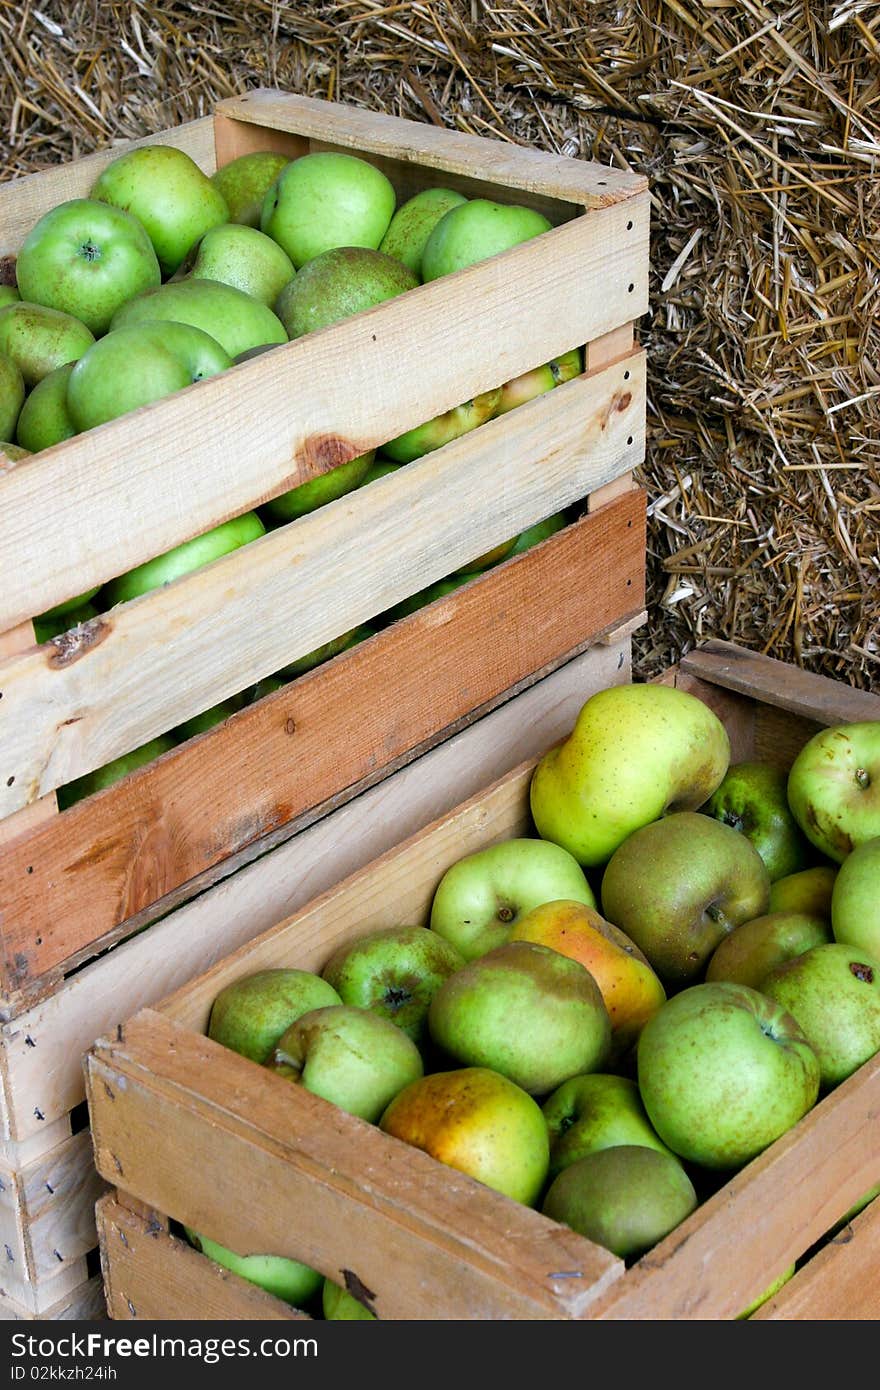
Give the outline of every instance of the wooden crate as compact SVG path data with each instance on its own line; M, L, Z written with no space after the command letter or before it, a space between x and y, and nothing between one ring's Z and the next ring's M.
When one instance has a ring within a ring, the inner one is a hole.
M645 494L631 480L645 441L645 356L635 343L634 324L647 307L649 199L644 178L592 164L272 90L221 102L210 116L130 144L171 143L188 152L207 173L251 149L352 151L378 164L394 182L400 201L432 183L541 209L554 225L544 236L242 365L11 466L0 457L0 903L0 1219L11 1236L0 1291L16 1315L41 1315L87 1285L98 1183L72 1113L83 1098L81 1054L97 1033L196 974L266 924L259 914L205 926L195 947L164 929L174 909L270 859L315 824L531 688L614 636L622 663L630 658L626 629L641 618L645 583ZM52 642L35 645L32 619L44 611L578 344L585 348L584 374L399 471ZM296 680L102 792L58 813L57 788L237 692L438 579L541 518L566 507L575 518L561 533ZM12 259L35 220L62 201L87 194L98 172L130 145L116 145L85 160L0 185L0 258ZM45 1165L68 1176L49 1191L41 1180ZM392 795L382 848L396 840Z
M225 983L259 968L284 965L318 970L336 946L378 926L426 920L434 890L444 870L465 853L533 829L528 810L528 785L536 760L532 757L474 797L326 892L152 1009L139 1011L117 1035L99 1039L87 1056L87 1089L98 1170L116 1190L101 1202L102 1258L111 1317L173 1317L184 1285L186 1317L251 1317L255 1295L178 1240L180 1222L242 1252L269 1250L305 1261L337 1280L353 1277L373 1293L377 1314L390 1319L733 1319L797 1258L803 1267L758 1314L761 1318L848 1318L880 1314L876 1282L864 1273L880 1254L880 1203L871 1203L838 1238L818 1248L822 1238L880 1178L875 1122L880 1095L880 1055L820 1101L800 1123L734 1176L645 1257L627 1269L620 1259L537 1212L508 1199L218 1045L204 1036L212 1001ZM730 732L733 760L761 755L786 768L808 737L824 724L880 717L880 699L725 643L711 642L687 656L668 678L714 707ZM282 1303L271 1316L292 1316Z

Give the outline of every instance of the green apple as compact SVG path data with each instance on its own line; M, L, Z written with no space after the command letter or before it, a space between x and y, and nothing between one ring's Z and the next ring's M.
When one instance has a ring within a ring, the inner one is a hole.
M576 348L550 361L507 381L501 388L501 395L494 414L501 415L571 379L583 371L583 360L581 348Z
M880 1049L880 960L858 947L837 941L817 946L776 966L763 978L761 992L793 1015L819 1059L822 1091L828 1092L845 1080Z
M532 1095L546 1095L573 1075L601 1070L609 1060L611 1049L611 1022L600 988L589 971L580 962L549 947L530 941L511 940L464 964L439 985L428 1007L428 1029L432 1041L447 1058L465 1066L487 1067L501 1073Z
M651 1125L641 1099L636 1081L630 1077L607 1072L595 1072L570 1077L547 1096L542 1105L550 1139L550 1162L548 1176L551 1180L567 1166L590 1153L619 1145L642 1145L666 1153L671 1153Z
M53 616L43 615L33 619L34 632L37 643L42 644L99 616L99 611L92 602L87 601L61 613L57 613Z
M471 199L445 213L430 233L422 255L421 279L428 282L500 253L522 242L551 229L552 225L544 215L530 208L516 204L503 204L484 199Z
M232 359L247 349L266 344L281 344L287 341L287 335L281 322L271 308L244 291L215 280L187 279L180 281L169 281L156 290L149 291L130 300L119 309L111 322L111 331L149 321L170 321L194 326L214 338Z
M212 1004L206 1035L218 1043L260 1064L265 1063L286 1029L301 1016L318 1008L342 1003L335 989L315 972L295 968L275 967L253 972L238 978L219 991Z
M290 339L298 338L383 302L417 286L419 281L403 264L376 250L358 246L342 246L325 251L311 259L280 292L275 304L275 311Z
M147 145L126 151L108 164L92 185L89 196L133 214L148 232L164 277L176 271L192 244L210 228L229 219L229 210L219 190L186 152L173 146Z
M247 702L244 693L223 700L196 715L184 721L171 730L172 737L178 742L183 742L200 734L211 730L241 710Z
M308 1266L290 1258L265 1254L238 1255L230 1249L184 1226L188 1241L208 1258L239 1277L263 1289L276 1297L301 1309L307 1309L321 1292L324 1275Z
M704 978L709 981L728 979L760 990L764 977L778 964L816 946L833 940L830 926L826 918L795 911L768 912L742 923L722 939L708 960Z
M8 284L0 283L0 308L19 301L21 297L16 287Z
M409 463L469 432L492 417L499 401L501 388L493 388L383 443L378 450L382 455L400 464Z
M146 321L114 330L94 343L75 364L67 383L66 410L78 432L95 427L231 367L232 359L222 346L206 332L185 323Z
M16 263L18 287L23 299L68 313L83 322L96 337L106 332L115 311L129 298L161 284L161 270L150 237L139 219L120 208L91 198L74 198L53 207L40 218L23 241Z
M72 315L44 306L21 300L0 308L0 355L10 359L18 366L28 391L51 371L65 363L78 360L96 340L86 325Z
M281 290L295 274L295 268L286 253L272 239L253 227L227 221L209 229L191 248L172 280L177 282L183 279L205 279L224 283L246 293L271 308Z
M644 1026L637 1048L637 1082L648 1117L661 1139L681 1158L711 1170L732 1170L742 1167L793 1126L812 1108L819 1094L820 1062L801 1027L785 1007L762 992L728 981L697 983L672 996Z
M43 613L40 618L35 620L47 623L68 616L78 611L93 598L99 591L100 586L94 586L83 592L59 603Z
M787 875L771 884L769 910L773 912L780 911L797 911L824 918L830 922L833 886L838 870L838 865L814 865L809 868Z
M364 486L383 477L397 472L402 465L398 464L386 459L375 459L367 468L359 486Z
M569 523L564 512L557 512L521 532L515 541L509 555L509 559L523 553L563 529Z
M399 1091L425 1074L420 1050L408 1035L388 1019L369 1009L340 1004L320 1007L300 1016L282 1035L265 1064L277 1074L368 1122L375 1123Z
M468 575L479 573L498 564L512 553L517 537L513 536L475 557L453 573Z
M210 177L213 185L221 195L228 209L231 222L259 229L261 210L266 193L289 161L289 156L271 150L250 151L221 166Z
M374 630L369 624L360 624L287 664L279 673L280 683L300 676L374 635Z
M697 1191L680 1161L673 1154L641 1145L625 1144L588 1153L567 1166L553 1179L542 1204L543 1215L565 1225L623 1259L632 1263L682 1223L698 1206Z
M880 836L861 843L848 855L839 868L834 884L831 900L831 923L834 940L866 951L880 960Z
M17 438L17 428L21 410L25 400L25 384L19 365L11 358L0 355L0 438Z
M508 941L519 919L536 906L558 899L570 899L596 908L595 895L576 859L559 846L536 838L518 836L462 856L443 872L433 896L429 926L450 942L468 962Z
M249 543L265 534L265 528L255 512L246 512L182 543L161 555L144 562L126 573L108 582L100 592L105 609L129 601L195 570Z
M615 851L604 870L600 890L603 915L635 941L667 988L677 989L701 976L713 951L736 926L767 912L770 882L766 866L752 843L735 829L698 812L680 810L633 831Z
M728 770L731 744L723 723L707 705L684 690L658 683L616 685L594 693L581 708L570 736L542 757L531 780L530 804L538 835L565 847L585 866L603 866L630 834L672 811L695 810L711 796Z
M326 504L353 491L360 486L374 459L374 451L368 451L340 465L271 499L264 504L262 510L271 522L281 524L294 520L313 511Z
M373 931L337 947L323 966L322 977L334 987L343 1003L373 1010L401 1028L422 1049L428 1038L427 1014L431 1000L442 983L465 964L464 959L454 947L435 932L421 926L402 925Z
M326 151L310 153L290 161L267 190L261 210L260 228L283 248L298 269L319 255L333 248L366 248L377 250L388 228L396 207L396 193L390 181L380 169L365 159L347 153Z
M789 809L787 797L788 773L770 763L757 760L732 763L719 786L702 809L708 814L739 831L749 838L765 862L772 882L780 878L805 869L810 862L811 848Z
M839 865L859 843L880 836L880 720L835 725L818 731L801 749L789 771L787 789L790 809L805 836L823 854Z
M63 810L86 797L106 789L136 770L171 750L175 745L174 740L168 735L163 734L152 739L135 749L114 759L109 763L58 788L58 807Z
M478 572L466 572L462 571L438 581L420 590L386 611L382 616L382 623L386 624L398 620L411 614L462 587L478 576Z
M67 401L68 384L76 363L68 362L48 373L32 388L25 401L18 419L16 434L17 441L32 452L38 452L75 435L77 428L71 416Z
M421 278L421 261L425 245L436 224L448 210L465 202L467 198L454 190L438 186L433 186L422 190L408 199L395 211L387 230L379 245L379 250L405 264L417 277Z
M460 1067L445 1071L433 1071L401 1090L378 1121L382 1131L431 1155L440 1162L525 1205L535 1206L544 1187L549 1163L548 1130L539 1104L530 1094L492 1068Z
M376 1315L342 1286L329 1278L325 1278L322 1291L322 1312L325 1320L376 1320Z

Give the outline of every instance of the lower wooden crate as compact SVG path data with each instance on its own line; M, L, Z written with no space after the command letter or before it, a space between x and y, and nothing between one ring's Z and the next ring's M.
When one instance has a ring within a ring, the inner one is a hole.
M328 814L181 908L81 967L0 1028L0 1064L5 1134L0 1150L0 1315L50 1318L93 1285L89 1257L97 1248L94 1205L107 1186L94 1167L91 1134L85 1123L83 1056L98 1034L116 1031L135 1010L168 994L328 886L432 819L438 804L449 808L485 782L565 733L586 695L604 685L628 681L631 674L631 632L645 618L642 612L627 623L596 633L587 649L389 777Z
M138 1316L138 1304L173 1317L173 1303L162 1294L174 1222L185 1224L241 1253L269 1251L304 1261L330 1277L370 1289L376 1315L390 1319L733 1320L796 1260L804 1266L761 1312L762 1318L877 1316L876 1285L862 1286L866 1264L880 1257L880 1209L874 1201L830 1244L822 1239L880 1180L875 1120L880 1100L880 1054L825 1097L794 1127L712 1194L677 1229L631 1266L576 1233L448 1168L212 1042L204 1035L212 1001L227 982L257 969L281 965L318 969L338 944L395 921L423 921L443 870L467 852L530 830L528 787L536 759L532 758L278 924L153 1009L136 1013L119 1035L100 1038L86 1056L87 1088L98 1170L116 1188L115 1208L145 1203L158 1236L149 1273L139 1282L136 1261L119 1268L121 1242L106 1239L101 1250L115 1317ZM710 643L687 657L667 678L713 707L728 727L734 761L763 754L783 768L822 724L880 717L880 699L724 643ZM209 1302L192 1293L189 1306L211 1317ZM203 1280L214 1277L211 1262L200 1255ZM828 1290L829 1278L847 1295Z

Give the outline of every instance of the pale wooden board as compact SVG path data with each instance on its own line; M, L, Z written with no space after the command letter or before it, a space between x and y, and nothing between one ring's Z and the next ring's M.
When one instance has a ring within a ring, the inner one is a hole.
M93 1168L90 1131L84 1130L62 1141L48 1153L19 1170L0 1167L0 1282L10 1280L34 1285L53 1284L65 1269L81 1267L76 1262L95 1246L94 1203L106 1187Z
M0 257L17 254L24 239L35 223L48 211L70 199L87 197L97 177L109 163L130 149L152 144L173 145L187 152L209 176L215 168L213 122L209 115L170 129L162 130L139 139L120 141L79 160L47 168L3 183L0 187Z
M52 791L15 813L0 820L0 846L19 836L24 836L49 820L58 813L57 795ZM0 633L0 660L11 657L36 645L36 640L33 623L28 619L16 627Z
M632 673L629 638L588 651L367 792L301 832L292 839L72 976L41 1002L3 1027L0 1054L5 1068L6 1132L31 1145L39 1144L42 1132L84 1099L83 1054L100 1033L111 1033L140 1007L162 999L375 858L527 758L535 757L570 730L582 704L594 690L629 681ZM22 1151L7 1139L15 1157Z
M97 1045L88 1060L89 1099L98 1169L143 1201L240 1253L273 1253L298 1259L338 1280L349 1269L376 1295L375 1309L383 1317L442 1319L454 1302L464 1318L548 1319L580 1315L623 1274L623 1262L562 1226L492 1190L300 1088L285 1085L263 1068L147 1009L128 1022L122 1043ZM247 1119L230 1113L229 1096L240 1095ZM241 1201L242 1182L263 1200Z
M494 257L396 297L40 452L0 477L0 501L5 523L0 539L0 630L9 628L190 538L539 364L628 322L648 308L649 203L645 194L627 203L591 212ZM563 396L570 383L549 392L563 429ZM557 431L555 423L535 457L543 458ZM530 409L532 402L491 425ZM637 450L625 466L639 463Z
M104 1321L107 1317L102 1278L98 1275L85 1279L72 1290L40 1313L34 1313L11 1299L0 1296L0 1320L51 1321Z
M85 1259L77 1259L59 1267L59 1271L54 1277L36 1282L20 1277L12 1263L6 1260L4 1251L4 1262L0 1270L0 1317L13 1316L47 1317L52 1315L52 1310L76 1296L89 1277ZM7 1303L12 1307L4 1314L2 1310Z
M0 747L0 815L10 813L246 687L450 572L545 516L576 501L644 456L644 353L594 375L577 378L462 437L396 473L344 497L86 625L99 639L78 656L56 665L52 643L7 659L0 667Z
M610 168L593 161L569 158L534 148L421 123L383 113L351 108L339 103L264 89L221 101L215 111L228 118L271 127L325 143L426 166L440 175L457 174L524 192L541 192L544 196L595 208L630 198L648 188L644 175Z
M880 1259L880 1200L875 1199L809 1260L778 1293L752 1314L752 1320L862 1320L877 1321L880 1317L880 1281L877 1276Z

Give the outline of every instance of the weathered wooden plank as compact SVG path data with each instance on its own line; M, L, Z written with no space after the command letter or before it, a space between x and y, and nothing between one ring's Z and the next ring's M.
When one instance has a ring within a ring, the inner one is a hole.
M877 1277L880 1242L880 1201L876 1200L860 1213L811 1258L778 1293L752 1315L754 1320L799 1320L820 1321L843 1320L878 1320L880 1316L880 1284Z
M819 725L880 719L880 696L770 658L728 642L712 639L681 658L682 671L779 708Z

